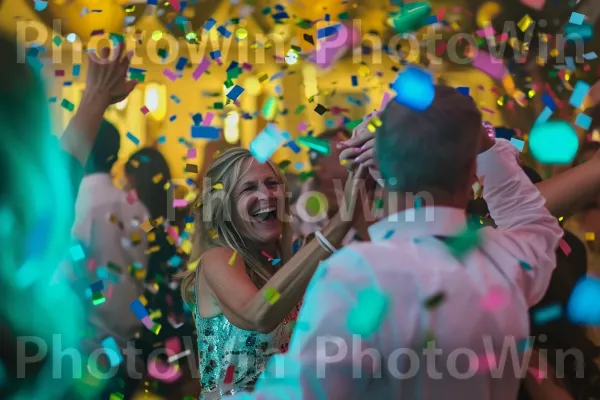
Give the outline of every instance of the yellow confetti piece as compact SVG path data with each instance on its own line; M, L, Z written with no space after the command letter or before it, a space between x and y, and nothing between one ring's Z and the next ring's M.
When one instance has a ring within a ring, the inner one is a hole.
M164 220L164 217L160 217L156 219L155 222L156 225L159 225L163 224Z
M154 228L151 223L150 220L145 220L139 227L147 233L148 233ZM154 240L153 238L152 240Z
M586 232L585 235L585 240L588 241L595 241L595 233L593 232Z
M209 235L210 235L211 239L216 239L218 236L217 232L214 230L212 229L208 231Z
M186 253L186 254L190 254L192 247L192 243L188 240L184 240L180 245L180 249Z
M120 222L118 218L114 215L110 215L109 217L109 221L112 223L118 224Z
M222 183L217 183L211 187L214 189L217 190L222 190L224 187Z
M149 314L149 318L152 320L154 320L162 317L162 313L160 309L153 311Z
M152 179L155 184L159 183L163 178L163 174L161 173L160 173L153 176Z
M349 161L344 159L345 160L341 160L340 163L340 165L344 166L349 163Z
M142 304L143 304L145 308L146 307L148 303L147 299L143 295L138 298Z
M131 164L134 168L138 168L140 164L141 163L137 160L131 160Z
M235 261L237 253L237 251L234 251L234 252L230 258L228 263L230 264L228 265L233 265L233 264Z
M133 232L130 237L132 242L137 243L141 242L141 234L136 232Z
M527 30L531 25L533 22L532 18L527 14L519 21L518 25L519 29L523 32L527 31Z
M175 239L171 236L167 236L167 241L168 241L170 245L174 245L175 243Z
M146 250L145 254L150 254L158 252L160 250L160 246L152 246Z
M171 182L167 181L163 186L164 191L165 190L168 190L171 186Z
M591 140L596 142L600 142L600 132L598 130L594 130L592 133L592 135Z
M151 232L147 234L147 240L150 242L152 242L156 240L156 234L155 232Z

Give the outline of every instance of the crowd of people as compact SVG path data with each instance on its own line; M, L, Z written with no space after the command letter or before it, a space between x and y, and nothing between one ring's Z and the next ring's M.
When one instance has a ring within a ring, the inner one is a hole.
M169 366L185 338L194 338L197 359L186 373L198 379L199 398L314 399L378 398L437 399L600 399L600 378L594 332L562 315L541 318L557 305L565 308L578 281L599 270L597 239L588 234L597 230L600 205L600 144L585 141L571 169L545 180L521 162L518 151L510 142L490 134L474 101L454 88L436 84L432 104L420 112L392 100L381 110L368 116L351 132L339 127L318 135L329 144L330 153L310 152L314 177L292 188L275 163L257 161L251 151L238 146L219 153L209 163L197 182L197 200L171 214L174 188L168 163L156 147L141 148L124 163L125 188L116 187L112 178L120 147L120 132L103 117L109 106L125 99L137 83L127 78L130 57L121 46L90 57L83 100L59 141L50 133L50 115L41 78L31 66L10 59L0 64L0 102L3 226L0 232L6 244L0 268L0 398L133 398L147 375L156 378L156 365ZM0 53L16 56L17 43L0 36ZM72 358L58 357L67 348L89 355L79 367ZM174 338L179 343L155 360L148 356ZM113 370L110 378L91 383L88 376ZM316 211L308 206L310 196L316 198ZM165 391L178 391L174 382Z

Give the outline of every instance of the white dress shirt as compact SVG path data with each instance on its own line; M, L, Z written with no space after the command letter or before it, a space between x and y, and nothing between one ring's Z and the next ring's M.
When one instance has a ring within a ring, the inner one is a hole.
M130 303L143 293L143 279L137 279L131 275L131 267L145 271L147 266L147 242L146 233L138 226L150 218L145 206L138 200L129 203L125 192L114 186L110 174L98 173L85 176L81 184L76 204L76 219L72 232L73 236L87 248L87 259L95 261L95 271L89 271L90 284L103 279L105 302L91 308L89 318L90 323L95 330L93 342L97 343L111 335L122 348L143 325L130 309ZM108 270L110 278L104 278L98 274L99 269ZM109 263L121 269L119 274L113 267L109 267ZM139 244L131 243L136 241L141 239Z
M287 353L273 358L252 394L241 394L240 398L268 399L354 399L508 400L516 398L520 380L528 366L518 367L523 360L523 340L529 336L528 309L543 297L555 265L555 249L562 235L562 230L546 208L544 200L516 162L515 149L508 141L499 139L491 149L478 156L478 175L484 184L484 195L499 229L485 228L479 231L481 242L460 260L452 256L444 243L435 236L455 236L467 227L464 210L441 207L427 207L398 213L372 226L370 232L372 242L351 244L334 255L319 267L310 285ZM374 290L387 296L388 306L379 326L372 334L353 335L349 329L349 318L362 303L362 314L372 316L378 310L358 294L366 290ZM445 297L436 308L425 308L425 301L441 292ZM434 339L434 349L423 350L428 337Z

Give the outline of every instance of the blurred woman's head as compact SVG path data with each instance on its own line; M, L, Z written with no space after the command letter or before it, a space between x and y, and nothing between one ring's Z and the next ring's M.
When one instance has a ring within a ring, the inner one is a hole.
M172 205L168 204L169 199L168 192L171 184L171 174L169 166L166 160L160 151L154 148L147 147L139 150L131 155L125 166L125 176L128 183L128 187L135 190L140 201L146 206L150 213L152 219L155 219L166 216L168 210Z
M287 186L284 176L272 162L259 163L248 150L241 148L233 148L222 153L211 163L203 180L203 191L199 198L195 212L196 229L191 261L198 261L208 249L219 247L230 247L242 256L248 268L249 275L257 286L262 286L273 273L263 265L264 255L260 254L260 249L268 249L274 247L278 254L271 255L281 258L283 263L289 258L291 251L292 234L289 218L290 212ZM189 287L182 283L183 294L187 297Z

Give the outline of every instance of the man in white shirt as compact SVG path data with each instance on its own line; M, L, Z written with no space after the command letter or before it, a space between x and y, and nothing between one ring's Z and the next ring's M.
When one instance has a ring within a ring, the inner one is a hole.
M144 329L142 323L130 309L130 304L143 293L143 280L147 264L147 245L146 234L139 226L149 218L149 214L145 206L130 195L114 186L110 172L118 156L120 145L120 135L116 128L107 121L103 121L92 148L85 170L85 175L81 184L76 204L76 220L72 230L73 236L83 244L87 251L87 259L92 260L95 265L89 273L90 284L102 280L106 301L91 308L89 320L94 332L92 347L98 347L103 339L112 336L122 350L139 329Z
M418 113L392 100L380 117L382 125L376 132L376 158L390 196L387 200L389 216L369 228L372 243L353 243L335 254L318 269L308 289L288 352L272 359L253 394L244 396L257 399L451 399L504 400L516 398L520 380L527 371L526 342L529 332L528 311L544 294L555 266L555 249L562 234L557 222L546 209L543 198L518 165L514 147L504 139L493 140L481 130L481 116L472 99L449 87L436 86L435 99L427 110ZM498 228L484 227L476 236L462 233L467 229L465 211L476 174L483 182L484 196ZM414 208L416 197L426 201L423 206Z

